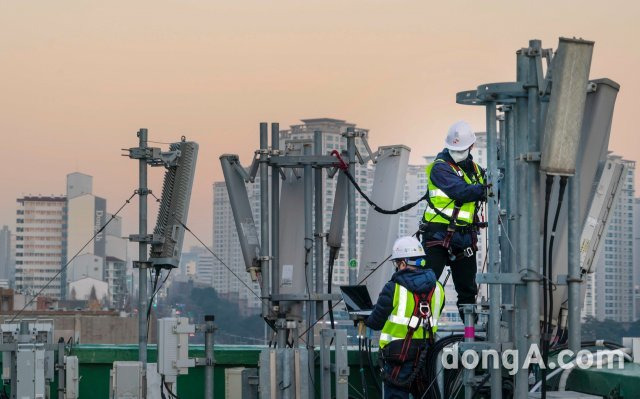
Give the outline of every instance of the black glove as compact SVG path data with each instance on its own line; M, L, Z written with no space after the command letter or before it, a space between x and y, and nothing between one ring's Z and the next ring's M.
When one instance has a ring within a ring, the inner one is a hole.
M487 197L494 197L494 194L492 188L492 184L490 183L488 184L484 184L483 186L485 190L485 201Z

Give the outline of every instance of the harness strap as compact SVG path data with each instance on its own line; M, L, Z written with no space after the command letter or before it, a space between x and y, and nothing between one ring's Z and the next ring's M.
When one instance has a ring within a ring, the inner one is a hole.
M478 164L476 162L472 162L474 173L475 183L478 183L480 180L480 172ZM459 176L463 177L464 171L455 163L447 162L456 172Z
M429 337L429 342L433 345L433 335L431 329L430 319L431 313L430 306L430 302L437 285L427 294L413 294L414 298L414 308L409 322L407 335L405 337L398 362L394 367L391 374L391 380L396 382L403 363L407 360L408 354L414 333L422 325L421 320L426 320ZM415 316L417 319L415 326L411 326ZM428 310L423 310L425 308Z
M428 248L432 247L439 246L443 245L443 241L429 241L425 243L424 246Z
M476 230L472 228L471 234L472 242L472 246L473 250L477 252L478 250L478 244L477 246L478 240L478 235ZM474 215L474 224L480 224L479 219L477 211L476 211Z
M461 178L462 177L464 176L464 172L456 163L448 162L447 160L447 162Z
M450 247L450 243L452 239L456 229L456 224L461 207L456 203L453 210L450 222L447 228L447 232L443 240L442 246L447 249Z
M458 216L462 207L455 202L451 217L435 207L427 190L425 197L429 207L434 210L436 214L426 223L429 223L436 215L440 216L449 221L445 237L440 241L431 241L426 243L425 247L441 246L450 251L450 245L458 224ZM478 237L477 230L472 227L483 228L487 227L487 222L480 222L478 215L479 207L477 201L476 204L472 224L464 221L459 222L461 226L471 226L472 250L478 252ZM456 163L447 162L451 168L455 171L458 176L463 177L465 173ZM475 183L480 182L480 168L474 161L473 164ZM455 255L450 253L452 260L456 260L460 258L470 256L467 250ZM452 199L447 206L455 200Z
M467 247L462 251L456 254L454 254L450 252L450 259L451 261L455 261L465 257L472 257L476 250L475 251L473 247Z
M450 260L453 261L460 259L464 257L469 257L473 256L473 252L477 252L477 237L475 239L475 244L470 247L465 248L463 251L456 254L453 254L450 248L445 248L449 250ZM429 241L423 244L425 248L429 248L439 246L444 246L444 240L440 241ZM477 233L474 232L473 234L477 236Z
M429 207L434 210L436 214L431 219L426 222L429 223L434 219L436 215L441 217L442 217L447 220L450 221L452 220L452 216L450 216L443 212L434 205L429 194L429 193L428 189L425 195L425 199ZM449 205L455 201L452 198L451 200L445 207L449 206ZM463 225L468 225L468 223L461 221L460 223Z
M402 381L398 381L397 379L392 379L390 375L383 370L381 376L384 381L395 386L406 389L410 389L415 380L425 367L427 362L427 355L429 352L426 347L419 351L419 354L414 362L414 368L411 374L407 378Z
M426 200L429 207L435 211L436 215L442 217L450 222L449 226L453 225L455 227L458 222L457 220L461 207L457 206L457 204L454 204L454 210L451 216L447 215L436 207L433 203L429 194L429 190L428 190L424 197ZM465 173L456 163L452 163L447 161L441 161L447 163L456 173L459 177L464 177ZM479 180L478 173L479 175L478 165L473 161L475 180L477 183ZM461 225L468 225L470 224L461 220ZM452 199L447 206L455 200ZM476 213L478 207L476 205Z
M425 298L424 294L421 295L420 300L419 310L421 314L421 318L425 320L426 326L423 327L428 334L428 340L430 344L434 344L434 340L432 328L431 323L432 310L431 309L431 300L435 291L437 287L437 282L433 288ZM423 305L424 307L427 310L423 310ZM414 301L416 297L414 293Z

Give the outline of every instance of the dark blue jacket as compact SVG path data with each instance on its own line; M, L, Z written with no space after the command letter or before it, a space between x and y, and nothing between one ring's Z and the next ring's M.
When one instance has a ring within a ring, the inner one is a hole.
M475 202L483 199L485 190L481 184L467 184L463 177L459 176L451 166L450 163L455 163L449 154L448 150L445 149L437 155L436 159L441 159L446 162L435 162L431 172L431 179L434 184L452 199L461 203ZM473 165L473 159L470 154L467 159L457 164L472 180L475 173Z
M390 281L384 286L378 298L378 300L370 316L365 320L365 324L370 328L374 330L381 330L393 310L393 301L396 283L400 284L412 293L429 293L435 286L437 280L434 272L430 269L412 269L406 268L393 274Z
M431 171L431 179L434 184L452 199L461 203L473 202L484 200L485 192L483 185L479 184L467 184L463 177L459 176L449 163L455 163L449 154L448 149L445 149L437 155L436 159L441 159L445 161L435 163ZM470 231L461 232L456 230L451 241L451 247L453 251L460 251L468 247L472 246L472 237ZM457 164L466 173L468 177L474 180L475 170L473 166L473 158L470 154L467 159ZM447 233L441 229L440 231L428 232L423 235L423 242L434 241L442 241ZM484 171L481 168L480 172L484 175Z

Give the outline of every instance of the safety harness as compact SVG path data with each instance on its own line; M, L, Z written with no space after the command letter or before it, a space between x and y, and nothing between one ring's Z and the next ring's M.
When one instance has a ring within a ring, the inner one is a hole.
M471 257L478 250L477 243L477 229L487 227L487 223L479 220L478 213L478 206L475 207L475 211L473 217L473 223L469 223L462 221L458 221L458 217L462 206L462 204L452 199L447 206L454 202L454 208L450 216L443 212L434 205L429 194L426 198L429 207L435 211L437 215L449 221L443 240L432 241L426 242L425 247L441 246L448 250L449 256L452 261L465 257ZM466 248L460 253L454 254L450 247L451 241L456 230L461 227L470 229L472 237L472 246ZM463 177L465 172L456 164L446 161L449 166L455 171L458 176ZM431 221L420 224L420 232L425 233ZM477 164L474 163L474 177L476 182L479 181Z
M437 286L435 286L429 293L413 294L414 300L414 309L408 325L408 330L403 343L400 354L397 359L393 359L395 365L390 374L382 370L382 378L387 382L393 385L403 388L409 388L415 379L423 369L426 362L427 342L432 345L434 342L431 320L432 315L430 303L434 292ZM419 351L419 356L416 356L412 373L405 379L399 382L398 377L404 362L407 360L411 347L413 336L416 330L421 327L425 328L425 333L423 339L423 345Z

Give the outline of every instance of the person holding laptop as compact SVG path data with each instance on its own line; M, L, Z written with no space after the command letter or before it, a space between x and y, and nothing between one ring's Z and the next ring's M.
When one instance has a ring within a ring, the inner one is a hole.
M437 320L444 304L444 290L431 269L426 265L424 248L417 239L409 236L400 238L394 243L392 257L396 270L391 279L383 288L371 313L365 320L365 325L374 330L381 330L379 343L382 374L384 384L383 399L408 399L410 394L419 399L427 388L427 382L424 377L427 348L437 329Z

